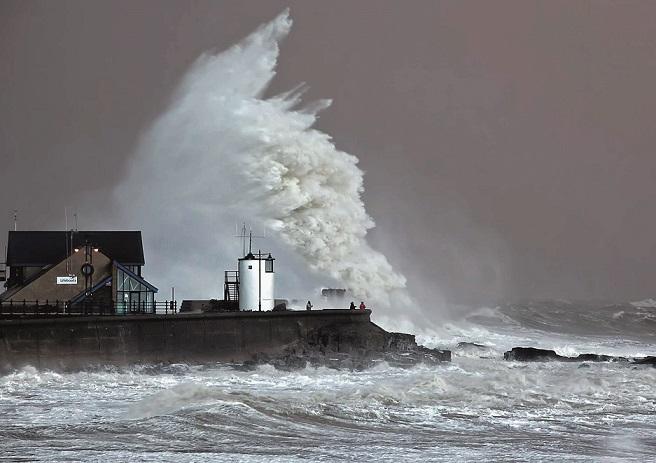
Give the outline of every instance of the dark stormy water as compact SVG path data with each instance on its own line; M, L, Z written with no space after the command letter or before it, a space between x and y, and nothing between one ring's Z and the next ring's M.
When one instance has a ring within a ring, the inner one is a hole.
M227 365L140 366L127 369L102 368L91 371L64 374L27 368L0 377L0 461L245 461L249 462L300 461L365 461L388 462L411 461L656 461L656 368L613 364L546 363L528 364L503 361L502 352L518 344L554 348L561 354L592 352L632 356L654 354L656 308L626 305L601 308L558 302L548 302L482 309L420 341L454 349L453 363L400 369L381 364L366 371L342 371L323 368L284 372L265 365L253 371L239 371ZM474 341L488 347L456 347L459 341Z

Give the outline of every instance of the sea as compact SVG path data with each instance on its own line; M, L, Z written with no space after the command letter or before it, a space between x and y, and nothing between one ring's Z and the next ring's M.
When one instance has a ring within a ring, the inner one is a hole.
M0 461L117 462L380 462L641 462L656 461L656 368L622 362L526 363L503 361L503 352L517 345L554 349L563 356L589 352L630 357L656 354L656 301L649 300L631 304L607 305L561 301L526 302L470 310L467 315L419 336L418 341L430 347L451 348L454 356L450 363L399 368L383 363L362 371L310 367L294 371L281 371L265 364L249 371L227 364L185 365L138 365L128 368L97 366L84 371L63 373L27 367L0 376Z

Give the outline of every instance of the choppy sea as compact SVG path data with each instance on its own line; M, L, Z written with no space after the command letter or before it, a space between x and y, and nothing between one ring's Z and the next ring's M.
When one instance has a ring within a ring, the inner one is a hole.
M480 309L417 340L429 346L453 349L453 362L435 366L420 365L405 370L382 364L363 372L315 368L286 372L265 365L248 372L225 365L141 365L125 369L104 367L71 373L41 371L28 367L0 377L0 461L164 461L187 462L216 461L274 462L303 461L347 462L464 461L526 461L639 462L656 461L656 368L616 363L523 363L503 361L503 352L515 346L527 345L554 349L565 356L588 352L630 356L656 355L656 308L648 304L605 306L551 301ZM480 343L483 347L457 345L462 341Z

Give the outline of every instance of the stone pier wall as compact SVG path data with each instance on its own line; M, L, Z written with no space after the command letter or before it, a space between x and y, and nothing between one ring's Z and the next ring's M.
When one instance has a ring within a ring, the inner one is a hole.
M0 371L6 371L27 365L60 370L84 368L91 365L124 365L137 363L216 362L238 362L250 359L257 354L275 355L292 345L316 337L318 333L337 333L329 343L342 342L342 346L329 346L347 352L356 349L386 349L385 343L390 343L388 333L370 322L370 311L324 310L322 311L250 312L200 314L152 315L89 317L64 316L49 318L0 320ZM340 337L339 332L348 332L348 337Z

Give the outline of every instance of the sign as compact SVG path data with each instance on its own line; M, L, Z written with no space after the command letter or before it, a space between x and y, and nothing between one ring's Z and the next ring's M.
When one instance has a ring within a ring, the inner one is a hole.
M77 283L77 276L64 276L62 277L56 277L56 284L59 285L76 285Z

